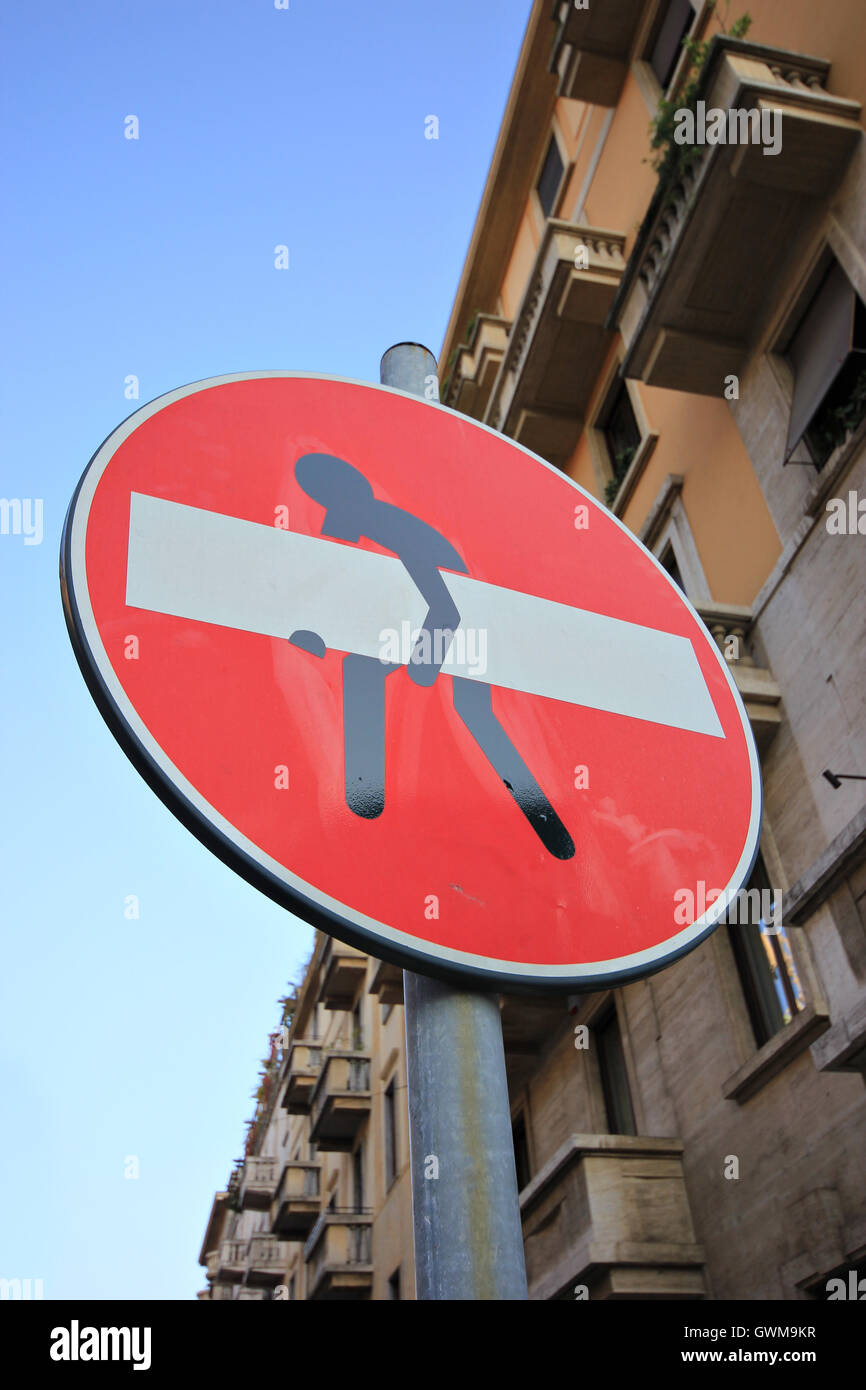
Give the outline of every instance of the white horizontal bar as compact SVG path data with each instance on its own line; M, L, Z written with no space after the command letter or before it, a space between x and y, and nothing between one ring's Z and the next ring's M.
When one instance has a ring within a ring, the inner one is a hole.
M126 601L129 606L284 639L300 629L318 633L328 648L376 657L383 655L383 631L420 628L428 607L400 560L323 539L132 492ZM445 673L721 738L723 732L690 640L449 572L440 571L461 615L465 643L455 642ZM486 666L480 669L473 633L486 640Z

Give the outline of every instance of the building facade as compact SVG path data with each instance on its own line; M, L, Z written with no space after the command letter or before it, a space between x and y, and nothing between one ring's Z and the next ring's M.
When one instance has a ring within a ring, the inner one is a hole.
M762 760L764 818L751 919L725 925L683 960L648 979L570 1003L504 997L502 1009L530 1297L825 1298L828 1279L852 1268L866 1274L866 520L866 41L856 0L748 0L748 14L703 0L535 0L441 352L441 401L530 447L611 508L671 573L719 643L743 697ZM411 1229L400 978L391 968L320 939L279 1062L279 1091L232 1194L218 1194L203 1250L213 1298L274 1286L294 1297L412 1297ZM275 1250L273 1286L255 1274L255 1238ZM223 1247L247 1241L244 1267L224 1264ZM253 1171L273 1187L252 1199Z
M289 999L281 1026L271 1037L254 1119L247 1135L245 1158L232 1174L226 1189L215 1196L200 1256L210 1283L199 1297L285 1300L398 1299L414 1297L406 1076L401 971L317 933L316 945L299 990Z

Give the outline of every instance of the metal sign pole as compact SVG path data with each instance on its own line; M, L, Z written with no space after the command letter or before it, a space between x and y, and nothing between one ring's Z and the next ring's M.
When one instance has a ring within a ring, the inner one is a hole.
M526 1300L527 1286L498 996L455 989L430 978L404 970L404 989L412 1194L417 1298L427 1300ZM382 384L435 400L436 362L430 351L417 344L401 343L389 349L382 358L380 377Z

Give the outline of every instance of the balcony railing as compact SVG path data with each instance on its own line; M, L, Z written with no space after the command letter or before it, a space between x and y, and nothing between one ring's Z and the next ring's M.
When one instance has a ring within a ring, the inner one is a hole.
M747 606L727 605L705 601L695 605L698 613L724 655L745 706L759 751L763 754L779 729L781 722L780 704L781 691L770 670L756 664L749 650L753 621L751 608Z
M520 1194L529 1298L546 1301L573 1296L576 1285L585 1285L591 1299L638 1298L700 1299L706 1297L703 1250L696 1242L682 1168L682 1144L679 1140L609 1135L572 1135Z
M226 1283L236 1283L242 1280L246 1267L248 1240L225 1240L220 1243L216 1273L219 1280Z
M274 1157L248 1157L243 1164L239 1191L241 1208L245 1210L268 1210L272 1199L279 1172L278 1159Z
M483 420L493 386L506 349L510 323L501 317L488 314L479 314L474 321L466 343L458 345L454 366L446 379L447 385L442 397L444 403L478 420Z
M357 1134L370 1112L370 1060L368 1054L359 1052L330 1052L325 1060L311 1100L310 1137L321 1151L350 1151Z
M269 1298L269 1294L266 1288L258 1288L247 1286L241 1286L237 1291L236 1297L237 1301L261 1301Z
M272 1287L281 1282L288 1261L290 1248L288 1243L280 1240L274 1234L258 1234L250 1237L246 1265L245 1285L249 1288L259 1288Z
M372 1215L368 1210L352 1211L330 1208L319 1217L304 1248L304 1257L308 1267L308 1298L312 1300L337 1299L365 1299L370 1297L373 1280L372 1253Z
M366 974L368 958L365 954L330 937L325 946L320 968L320 983L319 1000L328 1010L347 1011L352 1009L358 990Z
M830 94L826 88L830 67L827 61L726 37L715 38L700 78L700 97L707 109L726 112L725 143L706 143L695 127L694 157L676 173L663 177L641 228L610 317L610 326L619 326L627 347L622 374L656 386L722 397L726 376L738 374L776 305L775 297L793 260L812 238L861 136L859 103ZM781 113L777 152L765 153L774 143L775 113ZM766 118L767 143L755 139L755 130Z
M611 106L616 104L627 72L631 48L646 0L592 0L588 6L577 8L572 0L554 0L553 14L558 25L549 66L558 76L558 96L579 100L596 105Z
M512 328L503 361L488 406L484 421L561 467L575 447L585 412L612 338L605 325L625 265L624 256L625 237L621 233L584 227L557 219L548 219L521 306Z
M290 1114L300 1115L308 1113L310 1100L321 1067L322 1049L320 1045L305 1041L293 1042L286 1055L282 1072L284 1085L281 1102L283 1108Z
M273 1233L288 1241L306 1240L320 1211L321 1165L317 1162L290 1161L285 1164L271 1207L271 1229Z

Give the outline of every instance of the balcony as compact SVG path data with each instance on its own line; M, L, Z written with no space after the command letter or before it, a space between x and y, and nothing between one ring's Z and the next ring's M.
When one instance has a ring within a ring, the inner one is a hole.
M325 1059L311 1102L311 1139L321 1151L349 1152L352 1148L355 1137L370 1113L370 1060L368 1055L360 1052L330 1052Z
M248 1240L223 1240L220 1245L216 1263L215 1277L221 1282L230 1284L239 1283L242 1279L246 1270ZM208 1267L208 1274L211 1275L210 1261Z
M548 219L528 284L487 409L486 422L561 467L574 449L588 403L612 336L604 326L625 267L623 234L587 228L557 219Z
M373 971L369 985L369 994L378 995L380 1005L403 1005L403 972L401 968L383 961L373 960Z
M322 1213L311 1233L304 1250L304 1257L308 1267L308 1299L313 1300L334 1300L369 1299L372 1293L373 1273L371 1249L372 1215L368 1212L350 1212L332 1208Z
M198 1299L213 1301L231 1301L235 1299L236 1295L236 1289L235 1285L213 1282L207 1290L201 1291L196 1295Z
M247 1286L243 1286L238 1289L236 1296L236 1301L262 1301L269 1298L269 1291L265 1288L255 1288Z
M319 1214L321 1204L320 1191L321 1165L315 1162L292 1161L285 1164L270 1208L272 1233L288 1241L306 1240Z
M330 937L326 943L321 962L319 1000L327 1009L338 1011L348 1011L352 1009L357 992L365 977L368 959L365 954Z
M478 314L468 335L468 342L457 347L455 362L446 383L442 398L444 403L478 420L483 420L488 401L506 349L510 323L502 317L486 314Z
M572 1299L575 1285L586 1285L591 1300L651 1298L692 1300L706 1298L703 1249L696 1243L682 1168L682 1144L679 1140L608 1135L572 1135L520 1194L529 1296L533 1300Z
M829 65L826 61L727 38L715 38L702 75L700 96L707 108L768 116L768 136L772 139L773 111L781 111L781 149L770 156L756 143L697 144L695 160L675 177L662 179L645 218L608 322L620 327L627 349L623 373L658 387L722 396L727 375L739 373L775 305L775 291L815 230L861 136L859 103L826 92ZM743 134L728 127L738 118L729 115L724 134Z
M289 1114L304 1115L308 1113L311 1096L321 1067L322 1049L320 1045L301 1041L292 1043L288 1051L283 1066L284 1088L281 1101L282 1106Z
M746 709L759 753L763 755L780 727L781 721L780 705L781 691L770 670L756 664L749 652L753 624L752 611L748 606L726 605L706 601L694 606L725 658Z
M227 1190L216 1193L213 1202L199 1256L199 1263L206 1266L209 1279L216 1276L212 1268L213 1262L217 1256L227 1219L230 1213L228 1204L229 1196Z
M278 1176L278 1159L271 1157L248 1157L242 1166L239 1193L241 1209L246 1210L268 1210L272 1199Z
M280 1240L274 1234L258 1234L250 1237L246 1262L245 1281L246 1288L272 1288L281 1282L288 1261L290 1248L288 1243Z
M554 0L553 16L558 25L549 67L558 77L558 95L602 106L616 105L626 75L632 46L645 0L607 0L606 4L592 1L587 8L577 9L572 0Z

